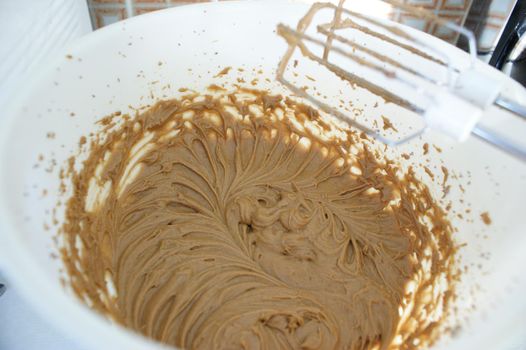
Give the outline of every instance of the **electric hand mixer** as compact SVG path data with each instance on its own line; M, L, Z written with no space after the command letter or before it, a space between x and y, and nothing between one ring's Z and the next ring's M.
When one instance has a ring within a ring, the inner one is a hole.
M526 120L526 107L502 95L503 81L477 70L476 42L472 32L456 24L445 20L428 11L393 0L383 1L394 8L409 13L414 17L435 23L467 39L471 61L462 68L455 60L421 38L413 35L400 26L345 8L344 0L340 0L338 5L327 3L315 3L294 29L282 24L278 25L278 32L287 42L289 46L277 69L277 79L293 92L309 101L326 112L346 122L390 146L397 146L421 135L431 128L462 142L473 135L521 159L526 161L526 146L509 139L479 122L490 106L495 105ZM383 98L386 102L395 104L421 116L423 121L423 127L397 139L389 139L376 130L352 118L347 114L327 104L285 78L285 72L291 63L291 59L297 48L304 57L324 66L337 77L354 85L358 85ZM409 60L402 61L341 34L346 30L358 31L369 40L381 41L384 46L395 47L408 53ZM315 17L322 10L333 10L332 21L316 25L316 36L307 33ZM350 63L350 69L346 69L332 59L336 55ZM415 68L417 61L424 62L427 68L423 70ZM317 54L313 48L315 46L323 49L323 54ZM353 70L352 65L360 69Z

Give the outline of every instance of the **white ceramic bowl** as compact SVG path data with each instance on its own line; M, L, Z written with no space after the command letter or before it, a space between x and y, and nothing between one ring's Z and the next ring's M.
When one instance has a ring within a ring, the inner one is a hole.
M29 80L23 81L1 119L0 136L0 223L1 227L0 262L13 284L46 318L83 343L92 345L94 349L152 349L160 346L119 326L113 325L80 303L59 285L60 260L50 258L54 229L45 231L42 223L51 221L48 211L55 206L58 194L57 166L50 172L45 171L52 157L60 165L76 150L79 137L95 130L94 121L117 110L130 111L129 105L138 106L153 102L152 94L158 98L176 96L178 87L190 87L200 91L213 81L212 76L225 66L248 68L242 74L248 79L259 75L250 68L262 69L268 78L274 80L274 69L285 49L284 41L274 33L278 21L294 25L307 9L307 5L299 3L266 2L222 2L181 7L137 17L108 27L86 36L41 67ZM462 313L476 302L477 308L454 341L437 347L459 348L504 349L526 339L526 292L523 269L526 264L526 213L524 202L526 195L526 165L475 139L458 145L430 132L424 138L402 147L400 151L412 151L420 155L422 142L433 142L444 149L443 154L432 153L431 161L437 163L443 158L448 167L458 174L471 174L471 184L462 196L471 206L473 223L453 217L453 224L458 227L457 240L469 243L462 251L463 264L471 266L459 291ZM465 60L467 55L455 48L423 34L418 34L455 56ZM518 85L506 79L507 92L525 103L526 94ZM477 215L488 210L494 223L490 226L484 226ZM260 86L276 89L276 82L265 82L260 75ZM41 153L45 158L38 169L33 167ZM471 292L477 283L483 290L474 297ZM454 201L461 197L453 188L451 196ZM495 125L503 124L503 118L491 122ZM48 132L55 132L55 139L46 136ZM503 113L495 110L491 113L499 117ZM489 252L489 260L479 256ZM48 190L47 196L42 196L43 188ZM396 123L397 115L389 116Z

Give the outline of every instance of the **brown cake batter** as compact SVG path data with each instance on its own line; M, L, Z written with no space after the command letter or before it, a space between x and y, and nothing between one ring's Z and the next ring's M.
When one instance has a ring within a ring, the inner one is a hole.
M157 340L188 349L363 349L420 348L436 340L451 297L453 250L450 225L424 185L416 180L412 170L402 173L395 164L371 150L365 137L330 123L306 106L256 91L239 91L219 96L194 96L159 103L146 112L113 129L91 145L91 151L80 172L72 174L73 194L68 202L63 233L67 243L62 250L71 286L82 300L120 323ZM114 123L110 117L104 124Z

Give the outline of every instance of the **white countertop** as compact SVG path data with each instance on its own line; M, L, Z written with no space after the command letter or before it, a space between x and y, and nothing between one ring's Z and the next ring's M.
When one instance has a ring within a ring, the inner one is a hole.
M7 290L0 298L0 350L88 350L72 340L67 335L63 334L52 325L42 318L16 291L1 275L0 278L0 283L7 285Z

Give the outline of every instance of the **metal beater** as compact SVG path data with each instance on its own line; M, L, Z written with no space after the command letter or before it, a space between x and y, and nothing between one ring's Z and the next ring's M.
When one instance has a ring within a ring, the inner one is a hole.
M385 0L384 2L415 17L433 22L467 39L469 47L470 61L467 66L461 67L454 65L454 59L419 37L413 35L400 26L345 8L345 0L340 0L338 6L331 3L315 3L299 22L295 30L283 24L278 25L278 34L286 40L289 46L277 69L277 79L294 93L308 100L319 108L361 130L367 134L391 146L399 145L421 135L430 129L438 130L460 141L467 139L471 134L521 159L526 162L526 146L518 144L479 123L480 118L490 105L495 105L512 113L526 121L526 107L502 95L502 82L477 69L476 42L472 32L454 23L445 20L428 11L393 0ZM390 139L339 110L327 104L285 78L285 73L297 48L305 57L323 66L340 78L364 88L388 101L422 116L424 124L422 128L395 140ZM343 30L356 30L374 40L378 40L410 53L411 60L405 62L399 61L365 45L342 35ZM317 37L306 34L319 10L333 10L332 21L315 26ZM360 67L361 75L343 68L330 58L334 55L344 57ZM424 60L426 64L436 67L427 72L441 70L445 73L438 77L415 69L414 60ZM313 44L323 49L323 54L316 54L311 48Z

